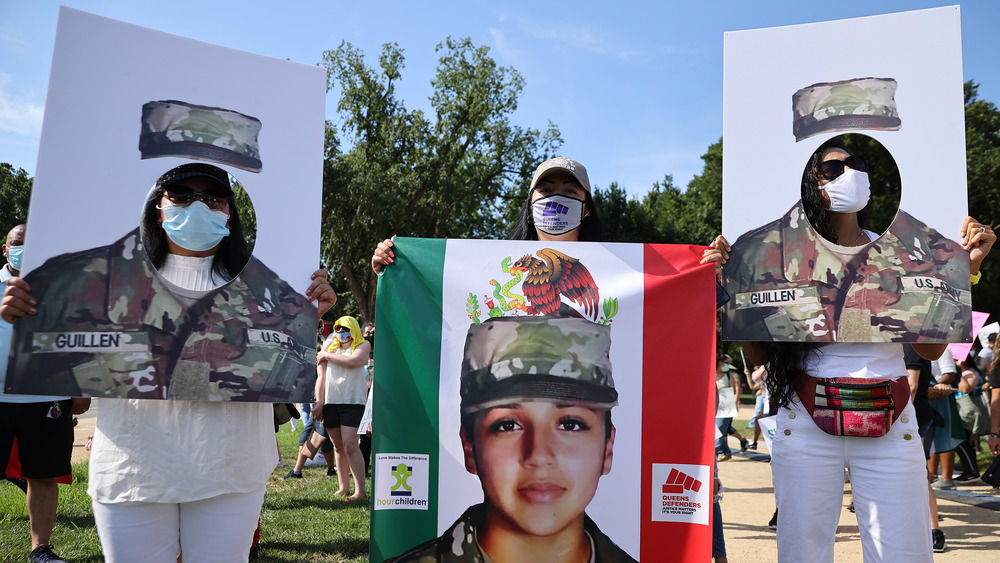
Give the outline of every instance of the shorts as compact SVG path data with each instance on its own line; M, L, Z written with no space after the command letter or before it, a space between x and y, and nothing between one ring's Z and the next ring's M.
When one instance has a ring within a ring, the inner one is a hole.
M323 426L328 429L337 428L341 426L358 428L364 413L365 405L361 404L325 404L323 410L324 419Z
M59 402L62 412L58 419L49 419L47 415L54 403L50 401L38 403L0 403L0 465L5 471L8 464L13 442L16 436L22 476L31 479L41 479L61 477L72 473L71 462L74 434L71 410L73 401L68 399Z

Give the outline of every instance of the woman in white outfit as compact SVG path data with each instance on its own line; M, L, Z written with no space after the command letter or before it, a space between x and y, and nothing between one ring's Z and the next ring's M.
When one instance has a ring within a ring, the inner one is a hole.
M276 464L272 407L270 403L111 399L100 402L90 460L88 488L106 561L175 563L180 553L188 563L247 560L269 476ZM249 259L227 173L209 164L187 164L164 173L148 197L143 220L143 243L159 276L173 286L178 298L198 299L237 276ZM306 296L317 303L321 315L337 300L323 270L314 273ZM7 292L3 310L4 317L31 314L30 287L20 279L15 292Z
M831 344L744 342L743 346L751 363L768 365L767 389L779 406L771 463L779 517L777 535L779 561L833 562L834 541L842 506L844 467L850 468L852 490L865 562L933 561L926 470L914 407L910 402L901 344L871 343L835 343ZM867 202L867 173L850 168L852 163L860 161L835 143L825 143L814 153L804 175L803 205L819 212L826 220L811 219L813 227L822 237L847 249L866 246L879 236L859 226L856 212L831 211L830 199L860 198L848 207L862 209ZM840 398L856 391L859 385L872 395L865 398L876 403L892 395L895 407L882 411L882 436L875 411L836 412L823 404L822 394ZM968 217L960 228L961 242L970 255L973 278L997 237L989 228ZM914 343L913 348L924 358L936 359L946 344ZM705 255L723 253L723 264L728 257L729 245L720 235ZM862 181L864 190L843 184ZM849 171L846 181L833 182Z

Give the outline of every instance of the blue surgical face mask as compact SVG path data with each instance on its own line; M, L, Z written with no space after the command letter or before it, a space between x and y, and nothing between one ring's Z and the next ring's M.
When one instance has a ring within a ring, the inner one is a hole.
M342 343L347 343L351 341L351 334L348 332L336 332L335 334L338 340Z
M163 214L162 226L170 239L175 243L183 248L193 251L206 251L216 246L231 231L225 226L230 216L224 212L212 210L206 205L200 201L196 201L184 207L172 205L166 205L160 208Z
M21 268L24 245L19 245L17 246L8 246L8 260L11 269L19 271Z

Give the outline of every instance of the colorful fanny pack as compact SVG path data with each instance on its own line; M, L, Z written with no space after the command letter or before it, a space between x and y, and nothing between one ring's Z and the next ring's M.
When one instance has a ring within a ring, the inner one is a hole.
M908 379L903 377L894 380L884 379L834 378L815 378L801 371L796 391L801 402L817 426L826 433L837 436L879 437L887 434L909 400L910 391Z

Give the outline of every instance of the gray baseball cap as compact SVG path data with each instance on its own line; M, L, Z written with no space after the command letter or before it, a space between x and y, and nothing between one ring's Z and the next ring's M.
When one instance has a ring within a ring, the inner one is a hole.
M569 174L575 178L588 193L591 192L591 187L588 174L586 168L580 163L566 157L557 157L548 160L539 165L534 173L530 187L531 191L535 188L538 182L545 176L554 172L564 172Z
M584 402L600 408L610 408L617 404L618 394L615 390L610 359L610 327L597 324L581 318L543 315L523 317L497 317L470 326L466 341L460 381L461 409L465 414L512 402L539 400Z

